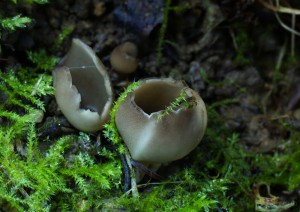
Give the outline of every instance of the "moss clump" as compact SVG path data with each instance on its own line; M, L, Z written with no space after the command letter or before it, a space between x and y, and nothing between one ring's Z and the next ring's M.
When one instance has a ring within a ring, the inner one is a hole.
M119 204L137 211L141 211L146 208L150 211L155 211L159 210L166 211L208 211L219 208L227 208L233 203L231 199L226 200L226 191L228 188L228 181L221 179L212 179L214 180L205 179L197 174L196 175L192 169L186 169L172 176L168 181L160 183L152 183L141 185L139 186L148 187L148 189L142 193L140 193L140 198L138 201L134 198L122 197L115 202Z
M43 113L47 113L44 100L45 96L51 97L53 95L52 78L49 72L59 59L50 55L43 49L36 52L28 52L28 57L35 66L31 67L19 67L15 69L0 69L0 177L0 207L8 211L16 210L21 211L43 211L58 210L62 211L95 209L101 207L106 198L110 198L113 193L117 195L121 182L121 167L118 155L107 148L101 147L96 149L96 153L91 155L87 152L73 152L74 145L82 140L90 140L92 136L84 134L64 136L55 141L46 135L40 136L39 124L37 122L41 117ZM24 27L31 19L18 17L11 19L0 18L0 26L6 30L14 30L18 27ZM63 32L56 43L61 43L70 31Z
M115 116L118 109L120 105L125 99L129 93L133 92L133 90L141 83L139 82L135 82L131 84L130 84L125 91L121 94L116 102L115 102L113 107L110 113L110 122L104 125L104 130L103 132L104 136L114 144L119 146L119 151L120 153L124 153L124 147L122 141L122 139L118 132L115 122Z
M0 21L0 25L3 30L10 30L12 31L16 29L17 28L25 28L27 24L29 24L31 21L32 20L28 17L21 17L21 15L18 15L11 18L1 18Z
M176 164L177 169L166 175L167 179L162 181L137 185L141 189L139 199L126 195L122 195L121 186L121 166L118 154L123 152L123 144L114 124L114 116L120 104L125 98L140 82L134 83L127 88L115 103L111 115L111 121L105 125L104 135L112 141L119 151L110 151L110 145L104 142L96 155L91 155L87 152L73 154L70 161L69 153L72 149L72 145L80 140L91 140L91 135L83 134L63 137L53 142L46 150L41 151L40 147L45 141L41 140L36 132L36 120L40 110L45 110L40 97L44 95L52 95L51 82L47 77L41 79L40 86L36 86L37 76L32 80L28 80L21 92L15 84L24 80L23 75L17 76L11 71L5 75L1 75L1 93L5 98L0 114L2 121L0 129L0 138L1 146L0 151L1 171L0 180L2 184L0 191L1 204L10 209L14 208L21 211L30 210L73 210L77 207L81 210L96 209L114 209L118 208L140 210L147 208L151 211L162 209L167 211L178 210L204 211L225 209L230 210L237 210L242 207L250 210L254 210L254 199L252 195L252 185L256 182L264 181L269 184L282 184L288 186L290 190L297 188L300 182L298 175L300 169L298 164L299 134L283 121L281 125L291 132L291 145L283 151L276 154L256 154L244 151L239 144L239 135L224 127L223 121L217 111L218 107L235 103L235 101L223 100L208 107L209 125L204 139L196 150L190 155ZM21 140L24 147L23 154L17 150ZM36 91L36 95L32 96L32 90Z
M247 53L252 50L253 46L253 42L251 37L249 37L249 34L246 29L240 26L240 24L237 24L237 28L238 30L236 35L233 39L236 46L236 55L234 59L234 63L238 65L247 65L251 63L251 61L248 56Z
M30 80L23 75L17 76L13 71L9 71L0 75L0 93L3 99L3 104L1 104L0 117L2 122L0 128L0 173L0 180L1 184L0 193L1 205L8 204L10 210L15 209L19 211L45 211L57 208L68 208L72 210L78 207L79 201L85 201L84 208L99 207L99 198L104 199L111 195L111 189L120 186L121 172L121 167L116 155L105 149L100 149L97 156L103 159L110 157L107 162L99 163L94 157L86 153L82 153L72 154L72 161L67 156L74 142L78 142L79 137L75 135L73 136L62 137L49 146L45 151L41 152L40 145L47 145L44 141L39 139L37 132L36 122L37 118L40 114L40 110L45 110L44 104L40 97L46 95L52 95L53 91L51 84L50 76L46 75L39 75L44 77L37 77ZM37 86L37 81L40 81Z

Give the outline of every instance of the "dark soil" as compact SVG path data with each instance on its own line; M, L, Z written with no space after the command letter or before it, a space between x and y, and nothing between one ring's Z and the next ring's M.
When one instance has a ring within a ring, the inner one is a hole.
M163 21L163 2L156 0L148 4L133 0L126 1L92 0L54 0L44 5L29 5L25 4L17 7L6 1L0 3L0 14L7 16L13 16L21 13L34 19L30 27L12 34L3 34L2 45L1 66L32 65L26 56L26 51L34 51L42 48L50 50L59 34L69 25L75 28L55 53L59 57L63 57L69 49L72 38L79 38L93 48L108 69L115 91L116 97L131 81L152 77L169 77L185 81L199 93L208 106L219 103L217 109L227 128L240 135L240 141L245 150L268 153L277 150L281 150L289 139L289 132L281 126L283 120L296 130L300 129L299 101L300 97L300 89L299 60L294 60L290 55L291 50L290 41L291 34L280 26L272 12L257 1L247 0L233 1L229 0L217 1L174 1L172 5L186 7L181 10L175 11L170 11L165 38L168 42L164 43L159 65L157 58L157 47L160 37L159 31ZM127 40L135 42L139 47L139 64L138 69L135 73L125 76L114 73L109 62L109 55L115 46ZM61 118L62 122L66 122L61 114L57 113L54 97L48 100L46 119L55 116ZM282 19L290 23L290 15L283 15ZM76 131L72 127L65 123L68 128L67 133ZM59 136L67 130L56 132L53 136ZM299 38L294 46L299 46ZM295 47L296 55L299 49ZM279 58L283 52L283 59ZM45 132L48 136L52 132ZM231 102L227 104L223 100Z

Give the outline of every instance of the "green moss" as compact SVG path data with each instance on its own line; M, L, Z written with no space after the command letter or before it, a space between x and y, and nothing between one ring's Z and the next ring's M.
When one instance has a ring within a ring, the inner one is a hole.
M125 99L129 93L133 92L133 90L141 83L139 82L135 82L131 84L130 84L125 91L121 94L116 102L115 102L113 107L110 113L110 119L109 123L105 124L104 125L104 129L103 133L106 138L111 141L114 145L118 145L120 153L123 153L124 151L124 147L122 141L122 139L118 132L115 122L115 116L118 109L120 105Z
M68 25L68 26L63 29L63 30L59 35L54 45L52 50L53 52L57 51L62 44L65 39L66 38L72 33L75 27L76 26L70 25Z
M168 18L171 4L171 0L166 0L164 10L163 20L159 33L159 39L157 48L157 52L156 59L157 65L160 65L162 56L163 47L165 40L165 36L167 28L168 22Z
M57 63L60 59L56 57L52 56L48 56L45 50L46 49L41 49L41 50L34 52L31 51L27 52L28 58L40 69L45 71L53 69L53 68Z
M67 136L54 140L49 139L41 140L37 131L37 120L45 109L43 97L53 95L52 78L47 71L52 70L58 59L48 55L44 49L36 52L29 52L28 57L36 66L32 68L22 67L0 71L0 147L0 207L10 211L14 210L21 211L41 211L60 210L65 211L84 210L100 207L106 199L119 192L121 181L121 167L118 155L105 147L98 149L96 156L84 152L72 153L75 144L82 140L89 140L91 135L85 134ZM60 37L59 43L64 38ZM15 26L21 26L18 22Z
M195 103L191 100L186 99L188 98L188 97L184 88L180 93L180 94L174 101L170 103L170 105L165 108L157 117L158 120L160 120L164 117L168 115L173 111L175 111L179 109L180 108L188 108L190 107Z
M220 87L226 85L230 85L236 88L239 92L243 93L247 91L246 88L245 88L241 86L233 80L231 79L226 79L219 81L215 81L209 80L204 70L202 69L201 68L199 73L200 75L202 80L207 83L211 85L212 86L216 87ZM223 101L228 101L228 99L226 99Z
M163 54L163 47L165 43L170 43L168 44L174 45L174 43L170 41L166 40L166 34L169 21L169 13L172 11L178 11L185 10L189 7L185 6L187 5L171 6L172 2L172 0L166 0L165 3L163 15L163 18L159 33L158 44L156 48L156 62L158 67L160 65Z
M247 32L246 28L244 28L238 24L237 23L237 28L238 30L236 36L233 38L236 45L236 55L233 61L234 61L235 64L240 65L246 65L250 64L250 61L248 57L248 54L251 50L253 46L253 43L252 38L249 37L249 33Z
M2 33L6 31L13 31L17 29L18 28L25 28L31 21L32 20L28 17L21 17L21 15L19 15L12 17L6 18L8 17L2 17L0 13L0 40L2 37ZM2 51L1 48L1 44L0 46L0 55Z
M300 132L292 128L286 121L282 121L281 125L290 133L290 139L286 141L284 139L282 142L283 147L280 151L276 151L272 154L260 154L255 157L254 160L262 172L260 178L260 180L267 183L271 185L281 185L286 187L290 191L292 191L300 186L300 176L299 178L300 166L299 162L300 154L300 140L299 142Z
M44 141L39 140L35 123L40 109L44 110L44 106L39 97L45 95L51 95L53 90L50 84L52 80L46 81L47 78L40 78L40 83L38 87L35 80L29 80L20 87L21 81L25 82L25 78L20 80L12 71L5 74L1 74L0 89L1 94L6 96L5 102L1 105L0 116L3 122L0 128L0 158L1 164L0 168L1 172L0 179L1 184L0 195L0 204L8 203L10 207L21 211L46 211L55 208L60 208L62 204L71 209L77 208L77 204L80 200L85 201L89 207L95 207L98 203L97 199L109 196L111 189L120 186L121 167L118 160L115 159L116 155L111 153L107 150L102 149L97 155L102 158L109 158L110 160L104 163L96 163L94 158L86 153L80 153L73 155L73 160L70 161L65 157L74 142L78 142L77 136L73 136L63 137L54 142L45 152L41 152L39 147ZM20 155L20 153L15 151L15 147L19 145L23 143L25 155ZM32 91L35 91L35 95L32 95ZM53 201L54 197L58 202ZM25 109L18 112L19 109ZM90 138L88 136L83 139Z
M0 116L3 122L0 128L0 183L0 204L19 211L38 211L57 210L68 211L77 209L81 211L92 209L113 209L122 208L128 210L142 210L146 208L150 211L164 210L169 211L206 211L226 209L230 211L237 211L241 208L248 210L254 210L254 201L251 190L253 183L263 181L270 184L282 184L292 190L298 187L300 183L298 174L300 170L298 163L299 155L299 133L283 121L281 126L291 133L291 143L283 151L272 154L259 154L244 151L239 142L239 135L226 128L222 119L218 112L219 107L236 103L236 99L224 99L207 107L209 124L203 140L197 149L179 163L176 170L166 175L166 180L140 185L141 190L139 199L126 195L122 195L121 186L121 166L118 154L123 152L124 147L115 125L115 114L121 103L129 93L138 86L140 82L135 82L126 89L115 103L111 115L111 121L105 125L104 135L116 146L119 151L112 151L108 143L103 142L97 153L98 160L87 152L72 154L72 161L68 156L72 149L72 145L80 140L91 140L91 136L85 133L64 137L52 142L46 150L41 151L39 146L45 142L41 140L37 134L36 120L40 110L45 110L44 104L41 98L45 95L53 95L50 76L45 74L38 74L38 69L29 69L23 68L22 73L27 70L33 72L28 75L24 74L16 74L12 69L0 75L0 91L4 99L0 112ZM20 142L24 144L25 154L20 154L16 149ZM182 98L178 104L184 103ZM19 88L22 81L23 88Z
M190 169L186 169L172 176L168 181L143 185L150 187L142 193L139 200L132 198L125 197L121 198L117 201L118 204L126 206L126 208L131 208L135 210L140 211L147 209L147 211L155 211L159 210L166 211L207 211L219 208L232 204L230 200L226 200L226 196L227 184L226 180L220 179L206 180Z
M215 103L208 107L208 116L209 124L204 139L196 150L192 154L185 158L176 171L168 174L166 179L161 182L155 182L139 186L141 190L139 199L126 195L121 195L121 165L117 152L111 151L105 143L98 151L97 157L102 158L100 163L91 155L86 152L77 153L72 156L73 160L68 160L66 156L71 149L73 143L79 140L91 140L90 135L85 133L60 138L56 141L45 151L40 151L39 147L42 141L37 137L35 120L38 114L38 109L44 109L43 105L34 103L40 101L39 96L28 98L34 88L41 95L52 95L53 89L46 89L52 81L44 81L41 87L36 87L36 80L29 80L21 92L16 85L9 85L15 82L20 82L23 75L17 76L11 71L7 75L1 75L1 83L7 83L6 90L0 89L3 93L8 93L7 98L1 109L0 116L5 121L0 130L0 152L1 170L0 181L2 185L0 189L1 204L7 203L10 208L14 208L20 211L36 211L59 210L68 211L77 208L82 211L90 209L112 209L121 208L140 211L146 208L150 211L162 210L169 211L205 211L226 209L234 211L243 208L249 210L254 210L254 200L251 195L251 188L253 183L262 181L272 184L284 183L291 190L299 186L299 176L300 167L298 164L299 150L299 134L283 122L282 126L291 131L292 145L282 152L272 155L250 153L243 150L239 143L239 136L225 127L222 119L217 111L219 107L234 104L236 100L226 99ZM139 81L129 86L115 103L111 115L111 121L105 125L104 135L114 143L121 153L124 148L114 122L116 112L121 103L129 93L138 86ZM15 147L20 139L25 145L25 156L15 151ZM26 109L19 113L15 112L17 108ZM260 169L259 173L251 174L256 169ZM23 99L28 99L25 104Z
M27 24L29 24L31 21L31 19L27 17L21 17L21 15L18 15L11 18L0 18L0 25L3 30L12 30L12 31L16 29L17 28L25 28Z

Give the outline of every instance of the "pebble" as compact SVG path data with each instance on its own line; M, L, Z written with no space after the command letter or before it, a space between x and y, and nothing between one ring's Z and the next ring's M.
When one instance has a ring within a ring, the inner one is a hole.
M106 11L106 7L105 2L96 2L95 1L94 6L93 14L98 17L99 16L103 15Z

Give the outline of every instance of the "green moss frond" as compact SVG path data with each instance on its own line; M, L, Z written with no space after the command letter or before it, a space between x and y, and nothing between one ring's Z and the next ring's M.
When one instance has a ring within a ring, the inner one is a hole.
M236 49L236 55L234 59L234 63L238 65L246 65L250 64L251 61L249 59L247 55L247 51L248 52L252 49L253 45L253 39L249 36L249 32L247 32L247 29L240 26L239 25L241 24L237 24L237 27L238 31L236 36L233 35L234 42L237 48Z
M27 52L28 58L40 69L45 71L50 70L54 69L53 68L57 63L60 59L58 57L48 56L44 48L36 52L32 52L32 51Z
M121 198L117 203L128 208L139 211L147 208L148 211L155 211L159 210L164 211L208 211L216 209L219 206L232 205L231 200L226 200L226 192L228 189L228 181L223 179L214 179L210 180L201 178L200 176L190 169L186 169L174 175L169 181L158 183L153 183L151 187L144 192L139 194L141 195L139 201L134 198Z
M158 66L161 62L163 47L165 40L165 36L168 24L168 18L171 6L171 0L166 0L165 3L163 18L162 24L159 33L159 37L156 56L156 62Z
M108 162L100 163L95 163L95 159L86 153L81 153L72 155L72 161L66 157L72 143L78 142L78 136L71 136L63 137L54 142L48 149L41 151L41 144L46 145L39 138L37 134L36 121L41 114L41 109L44 109L43 101L39 98L53 93L53 89L51 85L51 77L47 75L41 75L34 73L28 74L27 76L10 71L6 73L0 72L0 88L1 100L0 121L2 121L0 128L0 159L1 163L0 168L0 182L3 182L0 191L0 205L8 205L9 210L15 209L19 211L48 211L56 208L60 209L61 205L72 210L78 208L78 202L84 201L83 208L87 208L94 207L100 203L96 200L108 198L112 189L120 187L121 171L121 165L115 154L104 148L99 150L99 156L102 158L109 158ZM79 135L84 136L89 140L89 135Z
M126 88L126 89L119 97L117 101L115 102L110 114L110 119L109 123L105 124L103 133L106 138L110 140L113 144L117 144L119 146L119 150L120 152L124 152L124 147L121 141L122 141L121 137L118 132L115 122L115 119L116 113L118 109L121 104L125 99L129 93L133 92L133 90L141 83L139 82L135 82L131 84Z
M35 77L28 80L26 80L25 76L18 77L11 69L8 73L0 72L0 91L4 97L5 100L2 106L14 105L23 108L28 111L33 108L28 103L35 105L39 109L45 110L44 104L38 97L44 95L53 94L52 79L49 75L35 75Z
M8 211L69 211L80 210L84 211L101 206L107 198L111 198L112 193L118 195L121 177L121 165L116 153L104 147L99 148L97 157L84 153L73 153L71 147L81 139L91 139L87 133L79 136L68 136L62 137L55 141L47 139L47 143L39 138L36 123L41 114L45 109L43 98L47 95L53 95L52 78L49 74L40 74L53 68L58 59L47 54L45 50L34 52L29 52L28 57L35 64L34 68L21 67L17 70L0 70L0 182L0 206ZM0 18L0 28L10 30L25 26L27 20L20 17L11 20ZM60 45L62 41L72 30L62 32L57 44ZM45 0L25 1L32 3L45 3Z
M233 80L231 79L227 79L219 81L213 81L209 79L208 78L204 70L205 69L200 69L200 71L199 73L204 82L208 83L208 84L213 86L216 87L220 87L226 85L230 85L236 88L239 92L244 93L247 91L246 88L243 87L237 83Z
M274 152L274 154L257 154L253 159L256 165L260 168L262 172L259 178L260 181L265 182L270 185L275 184L279 185L282 184L286 186L288 190L292 191L295 189L299 188L300 184L300 176L299 178L300 166L299 162L300 154L300 142L299 140L300 136L300 132L292 128L283 120L282 124L285 129L289 131L290 135L290 140L281 142L284 147L282 150Z
M11 18L1 18L0 16L0 28L2 28L4 30L9 30L13 31L17 28L25 28L31 21L31 19L27 17L21 17L21 15L18 15Z
M86 199L91 206L96 205L96 201L99 197L106 198L109 194L109 190L120 185L121 166L117 160L112 161L100 164L94 162L94 159L87 154L80 153L74 156L74 161L67 161L65 155L72 143L76 141L76 136L71 136L63 137L56 141L44 154L40 152L35 128L34 119L25 122L20 115L13 121L9 127L1 127L0 134L0 158L1 162L0 171L0 181L4 182L0 190L0 199L9 203L10 206L19 210L46 211L58 205L52 206L51 203L56 194L60 194L59 199L65 199L63 203L73 209L78 208L72 204L80 199ZM18 154L14 149L15 141L19 139L25 139L27 144L25 150L27 155L25 159ZM72 180L76 185L72 185ZM23 125L21 129L19 125Z
M70 25L66 27L65 27L61 33L59 35L52 49L52 51L54 51L58 50L58 49L62 44L65 39L72 33L75 27L74 25Z
M168 40L166 40L166 34L169 21L169 15L170 11L180 11L188 9L188 6L184 4L182 5L175 6L171 6L172 0L166 0L165 3L164 9L162 22L159 34L158 44L156 48L156 62L158 67L160 65L163 54L163 47L165 43L170 43L168 44L174 45L174 43Z
M185 89L182 89L179 96L164 109L157 117L158 120L160 120L164 118L166 116L170 114L170 113L175 111L181 108L186 109L192 106L193 106L194 102L192 100L188 100L188 97L186 93Z

